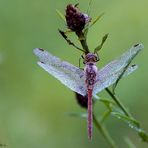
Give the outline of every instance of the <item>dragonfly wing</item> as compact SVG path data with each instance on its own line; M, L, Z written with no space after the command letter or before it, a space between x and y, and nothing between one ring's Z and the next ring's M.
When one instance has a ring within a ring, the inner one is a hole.
M48 52L42 49L38 48L36 48L35 50L34 48L34 53L39 59L38 65L42 67L43 69L56 78L63 84L72 90L84 96L85 94L86 96L86 89L85 84L84 71L79 68L73 65L54 56Z
M99 72L97 78L98 78L93 91L93 95L95 95L100 92L104 89L115 83L119 77L122 73L123 71L121 70L117 72L107 76L105 75L100 75ZM126 70L123 75L123 77L127 76L136 70L138 67L137 65L131 65L133 66L129 66Z
M123 54L122 56L115 60L111 62L104 67L102 69L98 71L97 80L95 85L93 94L96 94L106 88L115 83L119 76L122 74L123 70L133 59L143 48L143 46L142 44L139 44L135 45ZM127 69L124 74L124 76L126 76L136 70L137 66L134 65L133 67L133 65Z

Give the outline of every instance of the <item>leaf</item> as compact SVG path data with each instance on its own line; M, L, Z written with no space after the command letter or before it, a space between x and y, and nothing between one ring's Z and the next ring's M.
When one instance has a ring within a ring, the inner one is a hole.
M140 137L141 137L143 141L148 143L148 137L147 133L143 130L141 129L140 128L138 133Z
M112 112L112 116L113 115L119 119L120 119L126 122L127 124L128 122L128 125L132 128L134 128L137 132L139 128L139 124L136 120L122 114L117 112Z
M104 98L99 98L98 100L102 102L106 107L107 109L102 115L100 118L100 123L103 123L108 116L109 116L113 109L113 105L114 105L116 104L112 101ZM96 99L96 101L97 101L97 100Z
M89 29L90 28L99 20L100 20L100 19L104 14L105 13L101 13L90 25L88 23L85 27L84 32L85 37L86 37Z
M94 53L97 53L102 47L108 37L108 34L105 34L102 39L102 41L100 45L95 48Z
M103 123L108 116L110 115L111 111L112 110L107 110L107 112L106 110L100 118L100 123Z
M91 10L91 8L93 0L90 0L88 5L88 9L87 9L86 13L89 17ZM88 22L85 26L84 33L85 38L87 38L87 35L89 27L89 23Z
M65 22L66 22L65 16L58 10L56 8L56 11L60 18Z
M114 105L115 105L115 102L107 99L100 98L99 101L103 102L106 106L110 106L111 104Z
M125 74L130 74L138 68L138 66L134 64L130 66L129 65L131 62L124 67L122 72L119 76L115 83L113 84L112 89L113 94L115 94L115 89L117 86L119 82L122 78L123 77L127 75Z
M133 129L137 132L138 132L139 135L144 142L148 142L148 136L146 132L142 129L141 130L139 122L134 119L129 117L117 112L112 112L111 114L118 118L119 119L123 120L123 121L129 125L129 127Z
M65 32L59 29L58 30L62 37L66 40L69 45L71 45L77 49L83 52L85 52L85 51L74 44L68 37Z
M100 20L100 18L106 13L102 13L90 24L89 28L93 26L96 22Z
M90 0L89 3L87 11L87 14L90 15L90 13L92 5L93 0Z

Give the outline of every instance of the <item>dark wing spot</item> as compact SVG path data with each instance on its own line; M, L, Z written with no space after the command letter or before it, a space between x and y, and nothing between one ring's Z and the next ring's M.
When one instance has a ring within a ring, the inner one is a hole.
M136 65L137 64L132 64L131 67L135 67Z
M46 64L44 62L40 61L42 64Z
M40 48L39 49L39 50L44 51L44 49Z
M135 44L134 47L136 47L140 44Z

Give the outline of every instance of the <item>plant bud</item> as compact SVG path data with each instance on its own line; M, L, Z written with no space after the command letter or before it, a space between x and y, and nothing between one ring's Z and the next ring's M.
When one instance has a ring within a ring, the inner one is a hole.
M80 12L76 5L69 4L69 6L68 4L66 10L66 14L65 18L66 16L67 27L73 31L75 32L79 32L83 30L86 24L88 24L90 21L90 17L86 14Z

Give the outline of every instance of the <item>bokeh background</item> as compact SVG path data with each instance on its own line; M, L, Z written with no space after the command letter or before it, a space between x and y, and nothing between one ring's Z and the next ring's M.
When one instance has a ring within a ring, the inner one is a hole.
M41 47L46 49L55 55L78 66L78 62L79 58L82 53L67 44L59 34L57 28L65 29L65 23L60 19L55 10L58 9L63 13L67 4L71 3L76 4L76 0L63 0L59 1L47 0L1 0L0 3L0 143L7 145L4 147L13 148L81 148L83 147L88 148L92 147L108 148L107 144L95 127L94 130L93 139L90 143L87 138L86 119L68 117L67 113L72 112L85 112L85 110L79 107L76 102L73 92L71 91L54 78L48 74L36 64L37 58L32 54L32 49L36 47ZM148 99L147 101L148 91L148 69L147 65L148 59L148 20L147 16L148 12L147 8L148 4L148 0L109 0L94 0L91 11L92 18L97 17L100 13L105 12L104 16L95 26L90 29L88 36L89 47L93 50L100 42L103 35L109 32L109 37L104 47L100 52L100 60L98 67L101 67L116 57L120 55L127 49L136 43L143 43L145 47L138 57L133 61L139 65L139 69L133 74L121 81L117 89L117 94L121 100L139 122L140 121L142 127L148 131L148 117L147 113ZM145 148L148 146L141 142L136 132L130 129L125 123L111 116L106 120L105 124L112 137L120 148L127 147L124 138L129 137L138 148ZM85 12L87 9L89 1L79 0L81 10ZM96 113L100 114L104 107L99 103L95 107ZM101 96L110 98L104 91ZM72 39L77 42L76 38L72 35Z

